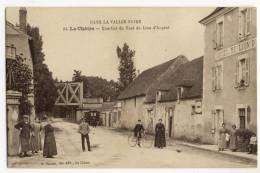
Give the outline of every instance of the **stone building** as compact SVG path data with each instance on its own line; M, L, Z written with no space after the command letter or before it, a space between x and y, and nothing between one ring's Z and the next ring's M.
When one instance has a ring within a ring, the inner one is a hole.
M145 109L145 114L147 126L147 130L154 134L154 129L156 122L157 124L158 119L162 119L166 129L166 133L167 137L182 138L190 140L201 140L202 136L203 136L202 129L203 124L202 119L201 103L202 101L202 90L203 68L203 57L200 57L188 62L182 64L175 70L171 70L166 73L162 76L150 87L146 96Z
M25 8L20 8L19 13L19 26L16 26L11 23L7 21L5 26L6 38L6 59L15 59L17 55L18 55L25 59L24 63L28 65L33 73L33 66L30 46L29 42L31 39L26 32L26 18L27 12ZM19 131L14 128L14 125L18 122L19 108L19 104L20 104L19 100L21 97L21 93L11 90L6 90L7 124L7 137L8 151L8 155L15 155L19 154ZM32 110L31 118L33 119L35 117L34 100L34 95L33 93L28 96L31 103L33 105ZM6 69L9 74L8 70L11 69ZM33 90L33 85L31 87Z
M172 71L176 70L179 65L188 61L185 56L179 56L169 61L151 68L144 71L119 95L118 100L121 101L121 108L122 112L121 113L120 126L121 128L125 128L132 129L135 125L138 119L141 119L142 121L146 121L145 117L146 111L145 106L146 108L146 103L145 105L146 99L146 95L150 87L162 76L168 71Z
M180 56L172 60L163 64L154 67L143 72L120 96L121 99L127 93L131 94L136 90L140 91L139 87L143 87L144 94L138 99L134 98L128 98L121 100L122 104L121 127L132 129L138 119L141 119L147 132L153 134L154 132L155 126L160 118L165 125L167 137L182 138L193 140L201 140L203 133L202 104L202 90L203 68L203 57L197 58L189 62L184 56ZM149 85L144 85L145 77L151 77ZM155 79L154 74L158 75Z
M228 129L233 123L239 128L247 128L255 132L256 132L257 121L256 86L256 8L249 8L243 7L239 8L227 7L225 8L217 8L210 14L204 18L199 22L205 26L205 39L204 60L203 83L203 108L204 134L203 141L210 143L217 143L218 134L217 132L222 123L226 123Z
M19 26L16 26L11 23L7 21L6 22L5 28L6 32L6 58L14 59L18 55L25 59L24 63L30 68L33 73L33 65L31 51L29 42L31 41L31 37L27 35L26 29L27 25L27 13L26 8L21 7L19 11ZM34 102L34 94L32 93L28 96L29 100L33 106L32 109L32 113L31 117L35 117ZM33 85L30 87L33 89ZM33 84L33 80L32 83Z

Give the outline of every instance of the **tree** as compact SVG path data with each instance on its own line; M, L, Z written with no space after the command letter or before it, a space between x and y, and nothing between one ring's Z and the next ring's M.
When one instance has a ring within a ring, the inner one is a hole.
M82 75L80 70L74 70L72 81L77 82L83 81L83 96L86 97L102 97L104 100L105 101L111 100L112 101L116 99L118 95L118 83L112 80L109 81L100 77L92 76L86 76Z
M57 97L57 91L54 80L53 79L52 74L49 70L47 65L44 62L44 54L42 51L43 42L42 37L40 34L39 29L38 27L31 27L29 24L27 27L27 34L32 37L32 41L30 41L30 46L32 53L33 66L34 82L35 107L36 114L37 113L48 112L52 111L53 108Z
M18 91L22 93L22 95L19 101L20 101L19 110L19 119L22 119L22 115L26 114L30 116L31 112L32 105L28 99L28 95L33 92L32 87L32 72L30 68L24 63L24 59L18 55L17 54L16 59L7 59L6 62L6 89L9 90L13 90Z
M136 75L136 70L134 66L134 63L133 58L135 55L135 51L130 49L126 42L123 46L122 50L118 45L116 52L117 50L117 55L120 60L119 66L118 68L120 77L119 78L119 88L121 92L123 90L135 79Z
M73 76L72 81L77 82L81 82L82 80L81 76L82 78L81 71L79 70L74 70L74 72Z

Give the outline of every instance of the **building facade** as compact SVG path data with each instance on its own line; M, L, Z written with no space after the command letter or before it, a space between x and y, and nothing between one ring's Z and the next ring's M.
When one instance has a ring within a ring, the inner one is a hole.
M213 143L217 143L218 136L217 132L222 123L226 124L227 128L231 128L231 124L235 124L239 128L246 128L256 132L257 121L257 107L256 100L257 96L256 75L256 8L245 8L247 7L237 8L230 7L226 8L217 8L209 15L199 22L205 26L205 39L204 60L203 83L203 119L204 123L203 130L206 135L202 138L204 142Z
M26 8L20 8L19 13L19 26L16 26L11 23L7 21L6 22L5 28L6 32L6 58L13 59L15 59L17 55L18 56L22 57L24 60L24 62L31 70L33 74L33 65L31 51L29 41L31 40L30 36L28 36L26 31L27 23L27 13ZM30 94L29 94L28 98L32 105L32 113L31 117L33 118L35 117L34 100L34 94L32 93ZM34 88L32 84L31 86L32 90ZM33 85L33 81L32 79L32 83Z
M201 105L202 103L202 90L203 68L203 57L200 57L188 62L184 63L179 66L177 70L172 71L168 71L168 73L163 76L155 83L146 96L146 107L144 111L146 112L145 117L147 126L147 132L154 133L155 126L159 119L162 119L162 121L165 126L166 136L170 138L176 138L188 140L193 141L200 141L203 135L202 126L203 126Z
M148 92L148 91L156 82L159 78L163 76L170 71L172 71L176 70L179 65L183 63L187 62L187 58L183 56L179 56L169 61L144 71L119 95L118 100L121 101L121 109L122 111L120 121L120 127L130 129L134 128L134 127L138 120L139 119L144 122L148 121L144 115L146 115L146 106L147 108L146 101L146 96ZM148 124L146 122L145 125L147 129Z
M137 78L120 96L122 98L125 93L132 93L129 92L132 88L137 89L139 85L144 86L145 76L153 76L154 71L158 73L156 68L162 68L162 72L153 80L151 80L142 96L136 97L138 96L128 98L121 100L122 104L121 129L122 128L132 129L136 123L138 119L141 119L143 123L147 133L154 134L155 132L155 126L159 119L162 119L163 124L165 125L166 135L167 138L180 138L187 139L191 141L197 140L201 140L203 133L202 102L202 92L203 70L203 57L197 58L189 62L185 57L180 58L177 59L166 66L159 65L145 71L141 74Z

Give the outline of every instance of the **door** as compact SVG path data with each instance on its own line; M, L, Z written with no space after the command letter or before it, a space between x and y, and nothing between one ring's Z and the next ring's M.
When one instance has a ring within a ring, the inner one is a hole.
M169 122L169 136L171 139L172 135L172 125L173 117L171 115Z
M215 120L215 130L216 128L215 135L215 143L218 143L219 134L219 130L222 126L222 125L224 122L224 111L221 109L216 109Z

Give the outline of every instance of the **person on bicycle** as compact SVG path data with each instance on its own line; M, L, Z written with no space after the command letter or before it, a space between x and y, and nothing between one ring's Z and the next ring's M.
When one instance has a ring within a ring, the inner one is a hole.
M140 148L140 140L142 137L142 133L144 133L144 129L145 130L142 123L141 122L140 118L135 126L134 131L134 135L137 139L137 143Z

